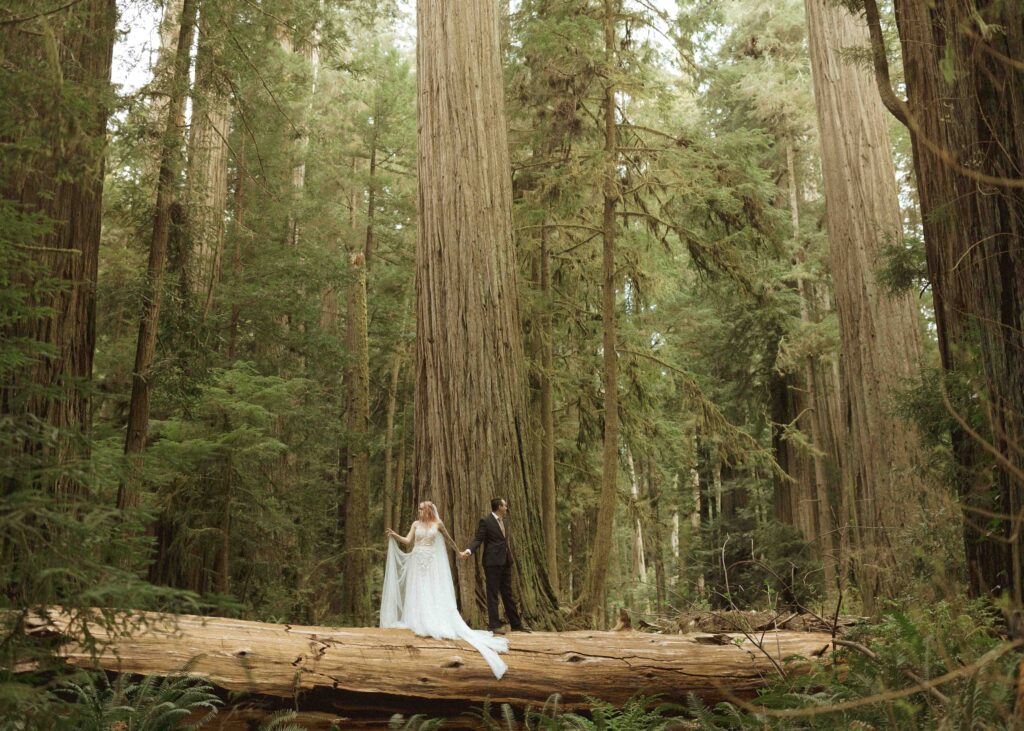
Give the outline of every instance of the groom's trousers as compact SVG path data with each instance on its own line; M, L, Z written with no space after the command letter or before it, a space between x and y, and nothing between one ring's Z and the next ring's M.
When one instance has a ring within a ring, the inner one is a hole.
M504 604L505 612L509 623L512 629L517 630L522 627L522 621L512 595L512 576L513 564L509 562L504 565L494 566L484 566L488 614L488 629L493 630L502 626L499 616L498 604L499 594Z

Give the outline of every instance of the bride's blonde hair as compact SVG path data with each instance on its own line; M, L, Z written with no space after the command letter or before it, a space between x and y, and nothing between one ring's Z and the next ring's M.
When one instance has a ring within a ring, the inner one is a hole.
M419 504L418 508L427 508L429 519L432 522L440 522L438 511L434 503L430 501L424 501Z

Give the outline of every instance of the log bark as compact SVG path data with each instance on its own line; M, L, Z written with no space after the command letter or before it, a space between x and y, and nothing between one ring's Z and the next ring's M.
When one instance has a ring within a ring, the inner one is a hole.
M110 638L99 626L91 627L100 643L110 642L94 662L88 650L72 641L60 651L70 664L80 667L101 667L107 671L148 675L171 675L195 657L192 672L229 691L295 700L296 708L303 711L374 707L409 712L425 707L425 702L478 705L484 702L541 705L554 691L561 694L563 708L590 707L589 697L616 704L626 702L642 686L646 695L659 695L663 701L683 703L691 691L709 703L731 695L750 696L771 681L776 666L795 654L811 660L824 656L831 645L831 636L823 632L766 631L760 650L741 634L655 634L630 631L512 634L506 659L510 670L497 682L483 658L464 642L419 637L406 630L286 625L222 618L147 613L136 616L148 623L128 636ZM68 633L67 617L53 612L49 626L39 621L39 631Z

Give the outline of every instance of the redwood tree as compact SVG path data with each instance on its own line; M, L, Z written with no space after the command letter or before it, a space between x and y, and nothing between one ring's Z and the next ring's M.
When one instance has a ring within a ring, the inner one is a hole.
M894 9L903 54L907 101L898 98L890 85L877 3L866 0L867 19L871 28L879 90L888 108L910 128L940 353L944 371L968 393L981 397L956 400L943 396L951 416L953 449L958 465L957 486L964 509L964 531L970 590L975 595L1010 589L1015 603L1024 600L1021 565L1024 537L1018 523L1024 503L1024 247L1021 242L1024 225L1024 96L1020 86L1020 60L1024 51L1024 16L1020 4L986 0L950 0L941 3L895 0ZM983 434L970 425L966 411L972 401L982 405Z
M461 548L469 542L480 518L489 511L488 498L504 496L510 505L509 527L524 614L538 627L557 623L556 601L547 578L534 466L530 463L526 387L511 218L511 178L500 62L498 5L488 0L420 0L417 14L418 150L419 195L416 264L415 448L414 493L438 503L442 515ZM474 561L456 564L461 607L469 622L479 622L481 576Z
M0 393L0 415L6 424L24 426L18 437L3 446L38 460L38 468L60 467L58 477L46 485L65 496L81 489L65 468L88 455L89 393L95 344L95 310L107 121L112 99L111 66L117 14L114 0L85 0L49 14L32 12L33 4L21 5L0 27L0 55L6 111L0 135L0 217L4 258L0 287L8 292L6 305L21 312L5 317L0 334L9 344L24 343L25 359L4 365L5 376Z
M852 14L829 0L805 0L821 149L831 261L841 339L841 370L844 423L843 498L848 507L854 542L853 569L866 606L871 609L877 599L896 596L905 586L909 530L924 523L924 489L912 474L920 446L912 430L890 414L893 397L919 367L921 348L915 303L909 294L887 296L880 288L873 273L885 244L902 241L902 228L887 120L870 71L841 57L845 49L869 46L867 27Z

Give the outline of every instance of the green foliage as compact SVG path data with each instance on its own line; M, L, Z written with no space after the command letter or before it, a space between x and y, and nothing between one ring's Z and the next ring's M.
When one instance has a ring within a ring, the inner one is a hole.
M774 710L799 709L810 713L793 718L772 717L729 703L718 704L713 713L696 699L691 699L690 708L705 729L815 729L852 728L1014 729L1015 673L1020 656L1010 651L993 607L984 603L961 604L939 603L887 613L878 623L864 625L847 639L865 645L873 657L853 649L840 648L843 673L823 668L806 675L792 674L761 693L756 704ZM964 667L972 670L938 687L938 696L921 687L921 679L933 679ZM842 704L863 698L876 701L843 709Z
M55 689L54 693L69 699L68 714L56 723L56 728L102 730L121 727L127 731L167 731L199 728L212 719L221 703L207 680L189 674L190 667L186 666L181 673L164 678L149 676L139 679L129 675L118 675L112 684L104 674L94 673L69 679ZM204 711L208 713L185 724L189 716Z
M444 719L431 718L423 714L415 714L407 718L400 714L394 714L389 721L388 728L394 731L435 731L443 726Z
M1 415L0 609L6 609L0 646L0 716L22 719L25 728L80 711L101 727L129 717L170 720L191 704L215 703L199 680L66 679L46 632L29 632L31 612L58 604L72 611L72 627L88 633L86 607L104 609L95 620L117 633L113 608L181 608L284 621L345 622L336 610L343 558L346 449L370 447L373 525L383 522L384 489L395 490L407 517L412 498L413 317L416 199L414 56L391 1L203 1L200 38L231 109L221 272L210 307L188 284L192 245L186 221L176 222L159 332L149 440L141 462L143 510L121 514L112 508L125 467L122 451L157 172L159 84L117 100L107 155L93 381L75 385L92 396L91 432L58 434L37 419ZM513 2L504 49L516 226L529 376L536 390L542 374L553 379L559 553L572 558L559 599L579 590L597 511L603 414L600 236L605 157L601 107L606 83L616 85L616 299L621 433L618 514L606 601L640 615L670 614L677 599L724 606L811 606L826 594L814 545L770 517L780 449L817 450L794 413L777 420L770 412L774 388L797 394L806 362L828 368L838 349L838 322L829 297L828 248L802 1L688 1L673 18L646 2L624 2L616 18L614 58L607 59L599 5L583 0ZM995 642L991 625L971 636L960 614L890 615L870 636L878 662L850 654L848 680L824 673L779 684L761 699L780 708L822 705L906 685L905 668L929 677L976 658ZM22 174L54 141L73 151L76 121L111 100L111 89L82 89L61 79L48 58L30 63L3 55L0 179ZM6 330L45 316L44 300L61 289L26 246L55 224L0 199L0 323ZM345 427L346 309L350 254L368 249L370 221L374 230L368 270L372 425L368 442L356 442ZM517 718L508 707L480 714L488 728L642 729L666 727L671 710L639 699L618 710L596 702L589 713L564 713L555 695L544 708ZM928 367L894 406L922 431L931 483L941 487L972 476L956 475L949 415L936 390L937 369ZM952 508L916 530L910 573L961 579L960 516ZM877 278L892 294L926 286L920 226L908 205L905 238L886 247ZM995 725L1007 699L987 686L996 676L961 680L947 709L961 727ZM942 723L931 695L844 715L852 723ZM50 357L51 346L26 338L0 339L1 380ZM693 700L687 713L706 728L762 727L770 722L728 704L710 709ZM947 385L953 405L978 429L986 422L970 367ZM393 729L437 729L441 722L417 716L392 719ZM61 500L38 487L63 481L83 489ZM395 405L391 465L383 464L391 396ZM13 405L46 394L31 386L3 395ZM537 342L550 340L554 364L546 374ZM635 560L638 524L643 530L644 577ZM540 287L541 244L550 268L547 292ZM184 170L174 192L185 201L191 184ZM283 712L264 726L286 729L293 716ZM702 505L692 527L694 475ZM394 395L388 377L396 362L401 372ZM36 10L31 2L17 0L16 16ZM62 445L81 458L54 460ZM953 655L941 636L961 637ZM907 136L899 164L910 171ZM792 224L791 192L801 221Z
M707 529L713 545L696 549L692 571L704 574L712 608L743 608L757 606L765 602L771 608L795 610L815 606L825 592L820 559L813 544L804 539L796 527L773 520L760 522L751 516L724 518L712 522Z
M884 245L881 252L881 263L876 272L877 282L891 297L915 291L920 293L929 287L928 273L923 239L917 238L912 239L908 238L901 243L890 242Z
M475 714L483 727L489 731L658 731L672 727L676 722L669 714L677 712L680 707L669 704L656 704L652 699L639 696L618 707L589 698L590 707L586 716L578 712L567 712L561 708L561 697L557 694L551 695L540 710L526 707L519 722L516 712L507 704L501 705L498 719L494 717L492 706L487 703Z
M283 710L276 713L272 714L260 723L257 731L305 731L306 727L291 723L298 715L295 711ZM336 727L332 726L332 731Z

